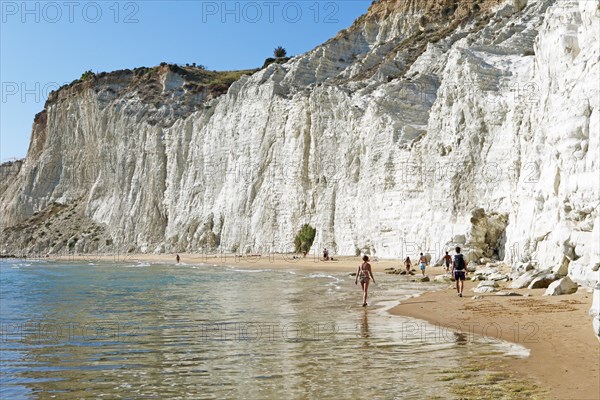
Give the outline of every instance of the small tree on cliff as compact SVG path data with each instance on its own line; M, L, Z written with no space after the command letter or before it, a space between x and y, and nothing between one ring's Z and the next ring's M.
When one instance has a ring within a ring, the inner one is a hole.
M279 46L274 49L274 54L275 58L282 58L286 57L287 53L287 51L281 46Z
M304 253L308 252L313 244L316 233L316 229L312 227L308 224L304 224L299 231L294 240L295 250L298 254L299 252Z
M80 79L81 80L83 81L89 79L94 78L95 76L94 72L90 71L92 70L86 70L82 75Z

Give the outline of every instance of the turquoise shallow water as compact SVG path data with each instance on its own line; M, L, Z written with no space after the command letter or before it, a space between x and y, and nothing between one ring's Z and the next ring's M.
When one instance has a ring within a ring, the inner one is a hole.
M379 276L369 308L360 307L360 292L346 273L318 273L294 271L259 270L201 265L157 265L131 262L99 264L63 263L34 260L10 260L0 264L0 371L0 398L5 399L211 399L215 398L274 399L410 398L452 398L447 384L439 379L441 371L459 367L462 354L475 354L499 357L498 352L510 353L516 349L503 342L472 338L412 320L388 315L384 310L400 298L416 294L422 284L399 283L396 276Z

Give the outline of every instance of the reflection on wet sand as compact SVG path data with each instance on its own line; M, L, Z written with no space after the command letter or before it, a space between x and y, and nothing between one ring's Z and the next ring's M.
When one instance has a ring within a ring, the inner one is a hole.
M369 330L368 317L368 313L366 309L365 309L362 316L361 323L360 327L361 337L365 338L369 338L370 337Z

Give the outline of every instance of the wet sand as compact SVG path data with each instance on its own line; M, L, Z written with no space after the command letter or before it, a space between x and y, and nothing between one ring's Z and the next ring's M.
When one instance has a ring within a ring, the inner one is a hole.
M561 296L542 296L545 289L522 289L513 291L531 296L498 296L494 294L482 294L480 299L471 299L475 294L470 289L476 286L476 282L466 282L463 298L457 297L455 288L449 284L439 291L425 293L421 296L403 302L390 311L393 315L400 315L425 320L435 325L465 332L471 335L495 337L520 344L531 350L528 358L509 358L502 362L498 369L512 371L518 376L531 379L553 399L600 399L600 343L594 336L588 311L591 305L592 295L587 289L580 287L576 294Z

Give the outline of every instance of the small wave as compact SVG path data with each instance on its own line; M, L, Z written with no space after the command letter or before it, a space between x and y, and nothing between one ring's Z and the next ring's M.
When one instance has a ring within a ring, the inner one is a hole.
M137 264L127 265L124 266L127 268L140 268L147 267L151 266L151 264L146 262L141 262Z
M273 270L265 269L240 269L230 268L230 271L235 272L255 273L264 272L270 272Z
M310 274L306 276L306 278L315 279L329 279L333 281L328 283L327 282L327 286L336 286L338 283L344 281L340 278L332 275L320 273L313 273L315 274Z
M486 341L496 347L505 354L509 356L512 356L520 358L525 358L529 357L530 353L530 349L527 348L519 344L514 343L497 339L491 339L486 337Z
M32 263L47 263L48 261L44 259L25 259L27 262Z
M378 314L382 316L392 316L392 314L388 312L402 302L398 300L387 300L389 301L383 300L384 301L381 300L377 303L382 306L383 306L379 311L378 309Z
M308 278L321 278L334 279L338 280L340 279L332 275L320 273L314 273L306 276Z

